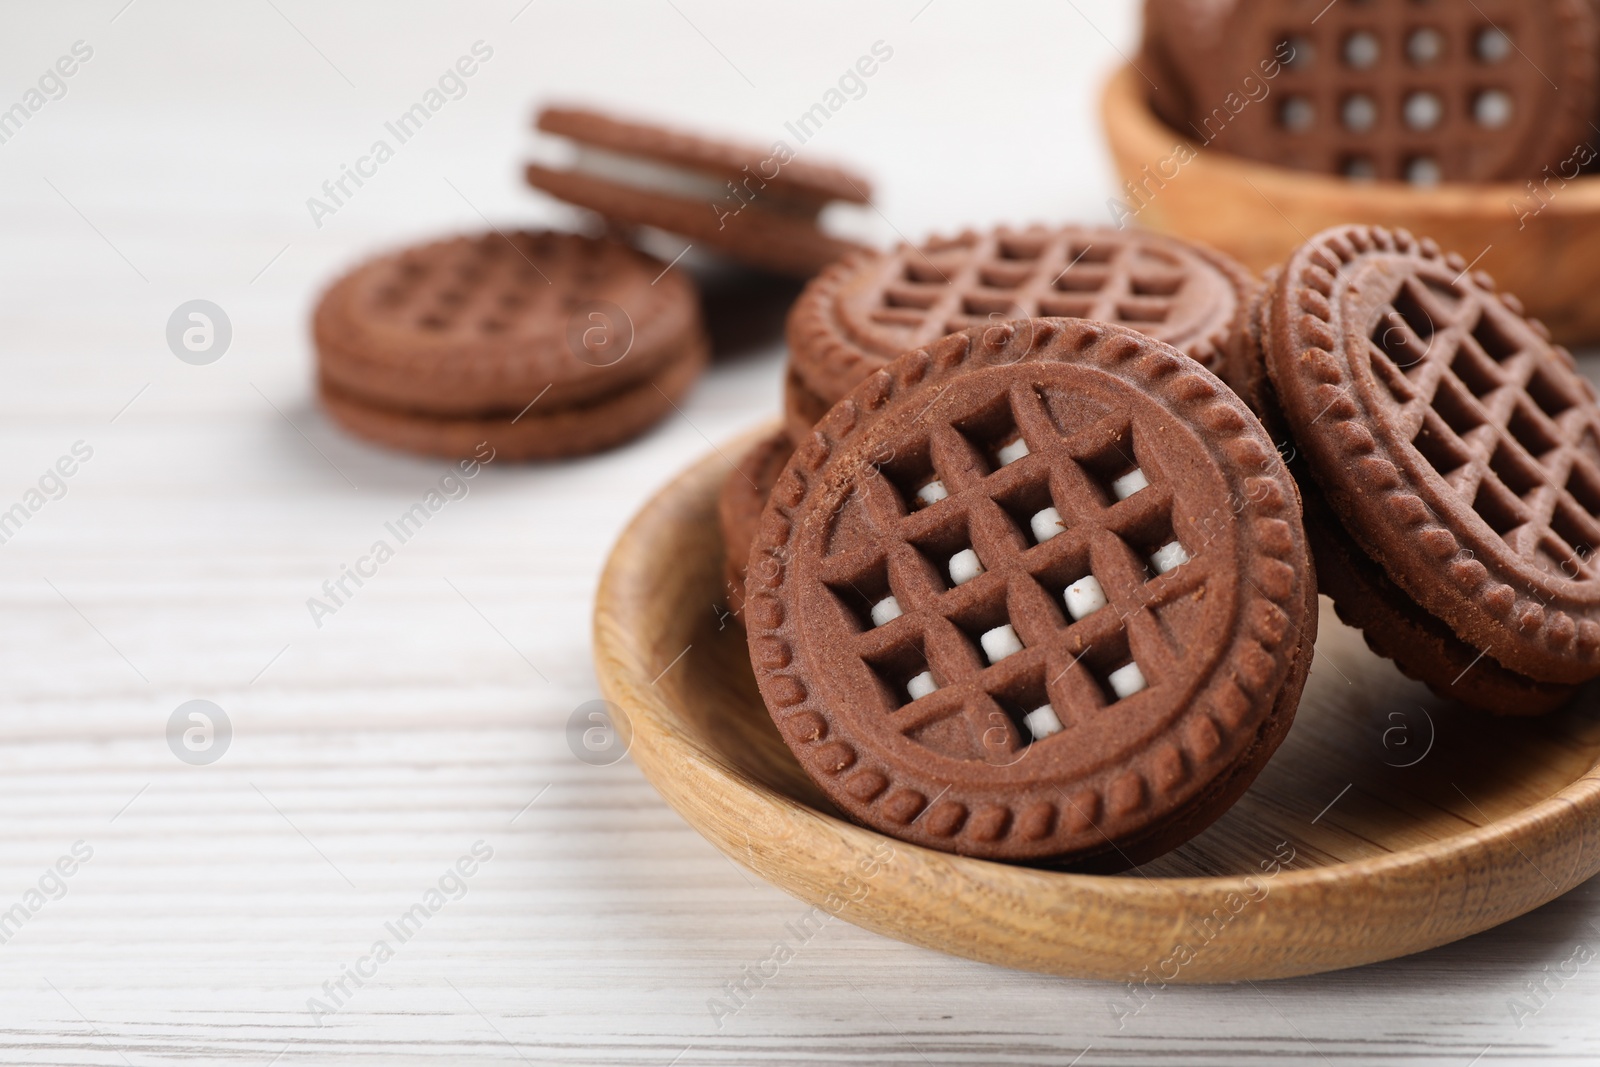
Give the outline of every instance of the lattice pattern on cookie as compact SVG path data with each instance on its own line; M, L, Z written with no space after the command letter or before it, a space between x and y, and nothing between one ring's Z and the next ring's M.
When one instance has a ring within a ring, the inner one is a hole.
M1149 238L1109 231L1030 229L965 235L895 252L894 273L867 314L872 323L899 331L904 347L914 347L966 328L1031 317L1074 317L1122 324L1159 338L1177 341L1205 328L1220 306L1232 307L1229 281L1202 260L1185 256ZM1195 352L1204 361L1209 353Z
M1401 431L1442 478L1515 553L1554 576L1578 580L1600 577L1600 457L1592 446L1600 424L1591 391L1572 367L1549 356L1545 344L1497 298L1476 287L1408 277L1377 321L1369 347L1373 373L1399 407Z
M850 527L833 538L817 575L841 610L849 650L876 678L880 709L897 731L944 756L1009 764L1034 741L1069 744L1075 723L1117 712L1116 705L1177 676L1186 652L1160 617L1165 608L1201 590L1211 572L1202 545L1183 546L1173 529L1173 490L1161 470L1139 456L1139 431L1124 414L1108 414L1079 425L1063 425L1062 414L1030 387L1018 386L966 418L930 428L928 435L858 481ZM923 490L933 483L943 489L929 502Z
M1389 1L1302 4L1299 23L1276 12L1269 18L1273 36L1260 55L1291 55L1263 106L1273 109L1271 122L1292 165L1356 178L1403 180L1419 185L1494 176L1453 173L1463 159L1505 155L1508 130L1517 124L1550 121L1542 114L1547 76L1521 48L1543 15L1524 4L1393 0Z
M864 380L813 429L774 488L754 549L746 614L752 664L767 708L804 768L843 811L905 841L991 858L1025 860L1093 854L1142 832L1167 813L1219 802L1214 783L1246 779L1284 734L1309 663L1316 617L1294 487L1261 427L1222 384L1186 359L1125 328L1060 319L972 329L909 352ZM1091 574L1101 583L1106 605L1069 624L1064 589ZM954 587L940 567L966 547L979 556L985 573ZM1006 624L1023 647L991 664L982 638ZM1111 487L1136 465L1149 483L1118 502ZM936 479L947 489L943 499L915 508L916 491ZM1031 537L1033 520L1047 506L1057 510L1043 537ZM1092 646L1097 627L1124 646ZM916 695L893 688L927 674ZM1094 686L1083 703L1070 698L1079 682ZM1010 448L1018 429L1028 453Z
M372 314L377 322L453 341L560 333L565 327L568 313L603 284L619 252L597 242L563 234L517 232L502 236L496 232L405 252L395 259L386 275L374 281Z

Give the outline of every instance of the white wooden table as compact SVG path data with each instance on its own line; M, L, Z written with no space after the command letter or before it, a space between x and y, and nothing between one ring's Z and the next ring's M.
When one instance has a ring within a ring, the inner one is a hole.
M668 1063L1407 1063L1594 1062L1600 1055L1600 964L1589 965L1518 1020L1512 1001L1582 945L1600 952L1600 897L1592 886L1471 941L1381 967L1255 987L1168 990L1119 1030L1111 988L1007 972L917 950L834 922L741 1011L717 1025L707 1004L805 908L722 858L669 811L631 765L586 766L566 742L568 716L596 694L587 630L595 576L614 535L646 494L709 446L775 411L782 351L775 341L727 356L677 417L635 447L561 467L490 467L319 628L305 606L441 476L444 466L375 451L338 433L312 403L306 318L320 284L369 250L451 230L570 220L519 183L532 104L553 97L599 101L774 140L878 40L894 54L803 151L853 160L879 178L881 210L846 222L877 241L999 220L1103 218L1114 187L1093 119L1095 84L1135 39L1133 4L1117 0L979 5L959 0L753 5L705 0L315 5L304 0L104 0L9 7L0 43L0 109L18 101L81 40L90 51L0 145L5 246L0 261L0 511L24 505L0 552L0 1062L104 1064L413 1062ZM493 53L413 138L317 225L307 204L479 40ZM172 310L195 297L215 301L232 322L231 347L210 366L180 363L164 339ZM210 766L177 759L166 735L175 708L200 698L224 709L232 742ZM91 457L28 496L74 446Z

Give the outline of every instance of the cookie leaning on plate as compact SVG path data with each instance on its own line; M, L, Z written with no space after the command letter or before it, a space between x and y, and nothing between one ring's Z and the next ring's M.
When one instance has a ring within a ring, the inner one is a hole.
M1474 650L1531 682L1576 684L1600 675L1600 407L1569 354L1485 275L1471 273L1465 260L1404 232L1352 225L1321 233L1289 260L1270 295L1262 339L1270 385L1304 467L1352 544L1418 607Z
M806 278L860 245L825 233L817 215L830 202L866 203L871 193L869 181L844 169L793 158L793 151L780 142L769 149L687 133L578 108L551 107L539 113L536 127L577 146L573 164L565 169L532 162L524 169L528 183L566 202L586 208L624 225L653 227L704 245L747 265Z
M1014 861L1127 865L1158 853L1197 833L1240 796L1283 737L1293 717L1314 648L1316 591L1295 485L1258 421L1218 379L1171 347L1119 326L1047 319L967 330L906 354L866 379L833 408L788 463L770 497L748 565L745 618L752 660L764 702L801 765L849 816L902 840L957 853Z
M375 258L338 280L322 297L313 319L322 397L331 414L353 432L392 446L428 454L470 455L479 442L488 441L507 459L553 458L603 450L634 437L664 417L698 377L708 357L696 292L686 275L622 245L572 234L547 232L495 233L437 241Z
M1257 284L1248 270L1218 252L1178 239L1136 230L1070 226L993 229L903 246L889 253L854 255L828 269L810 283L790 313L787 332L796 386L789 403L808 393L824 406L831 405L863 379L899 354L968 327L1037 316L1078 317L1125 325L1171 344L1206 366L1216 365L1235 342Z
M1304 462L1296 455L1267 372L1263 338L1271 333L1271 321L1283 268L1268 270L1244 343L1218 373L1262 418L1264 425L1291 457L1290 468L1300 484L1306 526L1316 563L1320 591L1331 599L1341 621L1361 631L1372 651L1393 661L1402 673L1429 686L1440 696L1477 709L1503 715L1538 715L1565 705L1575 691L1572 686L1538 682L1506 669L1490 656L1459 639L1449 627L1415 603L1351 539L1337 515L1328 506Z

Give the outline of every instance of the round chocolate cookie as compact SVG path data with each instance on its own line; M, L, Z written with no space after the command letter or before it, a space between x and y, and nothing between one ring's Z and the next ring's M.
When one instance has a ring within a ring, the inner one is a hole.
M1177 239L1137 230L1067 226L969 232L882 254L858 254L833 265L810 283L790 314L787 331L793 366L812 393L831 404L868 375L899 354L967 327L1034 317L1076 317L1126 325L1171 344L1204 365L1213 365L1233 342L1256 283L1247 270L1218 252Z
M616 242L557 232L490 232L417 246L369 260L337 281L319 301L313 325L322 376L344 392L374 404L446 415L478 415L488 411L518 412L533 399L550 408L606 396L641 382L705 346L697 295L688 276Z
M1543 166L1564 160L1591 137L1590 123L1600 106L1600 18L1591 0L1427 2L1423 0L1288 0L1238 0L1234 3L1190 5L1202 14L1172 51L1188 85L1189 117L1181 132L1230 153L1288 167L1356 178L1406 181L1419 185L1510 180L1536 176Z
M341 278L323 295L313 319L322 392L341 423L384 442L454 455L459 440L496 425L510 455L557 456L597 450L633 436L661 418L705 366L707 347L696 293L687 276L620 244L573 234L545 232L489 233L431 243L375 258Z
M1548 332L1459 257L1404 232L1351 226L1322 233L1290 258L1271 296L1264 333L1266 367L1285 422L1313 480L1362 553L1428 614L1444 622L1457 637L1516 673L1541 682L1578 683L1600 674L1600 460L1600 406L1567 352L1551 343Z
M1493 658L1459 640L1446 624L1428 614L1400 589L1351 540L1337 516L1329 508L1302 461L1292 459L1289 467L1300 484L1307 532L1316 561L1320 591L1330 598L1342 622L1362 631L1369 647L1377 654L1394 661L1403 674L1427 684L1437 695L1477 709L1503 715L1536 715L1562 706L1574 693L1574 687L1542 683L1507 670ZM1250 405L1285 453L1295 455L1266 370L1262 338L1269 332L1272 300L1282 270L1274 268L1265 275L1263 291L1251 315L1245 342L1218 373Z
M529 185L625 225L653 227L701 243L747 265L805 278L860 245L828 234L819 225L820 210L833 201L867 203L870 193L869 181L844 169L799 158L781 141L768 148L710 138L578 108L547 108L540 113L536 127L575 145L574 161L568 169L530 163L524 172Z
M744 581L750 550L760 518L773 486L793 452L793 446L786 430L780 429L762 439L742 456L726 480L719 497L718 516L725 552L725 595L730 605L742 605L744 598Z
M779 477L758 530L747 572L745 618L759 689L780 731L809 775L850 816L905 841L963 854L1027 862L1125 864L1140 861L1202 830L1244 791L1289 728L1314 648L1316 589L1295 485L1259 423L1224 384L1177 350L1124 327L1076 320L1047 319L969 329L907 353L863 381L822 420Z

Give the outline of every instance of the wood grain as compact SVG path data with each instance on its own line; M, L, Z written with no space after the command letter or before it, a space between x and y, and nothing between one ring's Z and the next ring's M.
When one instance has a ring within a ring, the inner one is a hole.
M1123 220L1208 243L1232 254L1259 272L1281 263L1310 236L1331 226L1360 222L1407 229L1432 238L1494 276L1504 290L1520 297L1534 316L1544 320L1563 344L1600 342L1600 304L1591 297L1600 279L1600 178L1586 176L1539 186L1539 195L1520 184L1448 185L1421 191L1400 183L1354 183L1341 178L1289 170L1240 158L1197 143L1162 123L1145 103L1143 79L1132 67L1123 67L1106 83L1101 104L1103 127L1123 183ZM1248 106L1276 106L1264 101Z
M899 843L836 817L794 763L755 692L739 627L716 628L696 607L717 594L722 566L714 499L727 463L713 454L679 477L642 510L613 550L597 598L594 647L603 690L628 713L634 760L671 805L724 852L786 890L870 930L972 959L1058 975L1120 980L1154 966L1181 984L1278 978L1361 965L1448 943L1526 913L1600 870L1600 850L1584 848L1600 831L1600 715L1592 697L1559 715L1535 721L1495 721L1417 697L1360 648L1353 632L1332 625L1291 736L1244 800L1195 842L1137 872L1114 877L1047 872L963 858Z

